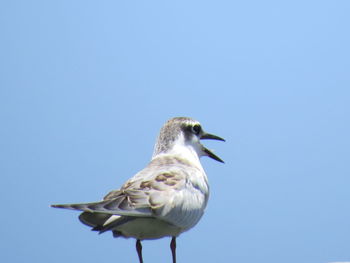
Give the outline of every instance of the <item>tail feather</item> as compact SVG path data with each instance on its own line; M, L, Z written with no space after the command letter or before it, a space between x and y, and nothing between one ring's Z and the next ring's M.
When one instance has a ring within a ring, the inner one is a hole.
M140 217L150 217L153 215L150 207L135 207L133 203L129 202L128 198L122 196L114 198L97 202L87 203L65 204L59 204L51 205L51 207L82 211L84 212L79 215L79 220L84 224L91 227L93 231L98 231L100 234L110 230L112 231L114 237L123 236L123 234L118 230L118 226L122 225L130 221Z
M98 202L87 203L69 204L59 204L51 205L51 207L57 208L61 208L73 210L77 210L85 212L96 213L103 213L113 215L136 216L152 216L151 208L135 208L129 205L128 207L123 206L122 210L119 206L124 201L120 198L116 198L118 199L106 200Z
M51 205L51 207L56 208L60 208L74 210L84 211L89 212L93 212L93 210L89 208L93 203L86 203L84 204L57 204Z
M84 224L90 227L94 228L98 226L101 226L113 215L101 213L96 213L84 212L79 215L79 220Z
M112 214L119 210L120 212L120 209L118 209L118 206L122 200L119 200L122 198L117 198L117 199L101 201L97 202L88 203L68 204L58 204L52 205L50 206L56 208L60 208L90 212L102 212Z
M99 234L101 234L110 230L116 229L117 227L133 220L137 218L136 217L124 216L120 216L122 217L117 218L117 216L115 216L116 218L115 219L110 221L110 220L113 216L107 220L102 226L98 228ZM109 221L111 222L106 222Z
M124 216L112 215L100 213L96 213L84 212L79 215L79 220L86 225L92 227L91 231L98 231L100 235L101 234L110 230L116 229L117 227L134 219L136 219L136 217Z

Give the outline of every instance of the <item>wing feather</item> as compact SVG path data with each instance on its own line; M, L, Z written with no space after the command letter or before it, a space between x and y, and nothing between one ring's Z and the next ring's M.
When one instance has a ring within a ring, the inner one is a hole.
M126 182L120 189L109 192L102 201L88 203L62 204L52 205L52 207L76 210L91 213L89 217L93 217L94 214L103 214L102 218L106 220L112 215L117 215L129 217L150 217L160 215L165 206L170 207L174 199L181 189L185 188L186 183L189 173L195 173L193 166L180 158L168 157L157 158L151 161L149 165ZM89 218L88 222L94 220Z

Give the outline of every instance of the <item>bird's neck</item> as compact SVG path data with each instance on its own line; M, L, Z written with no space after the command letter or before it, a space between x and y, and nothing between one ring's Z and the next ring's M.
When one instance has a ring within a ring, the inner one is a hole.
M179 158L183 159L191 163L201 170L203 170L203 168L200 162L200 157L197 151L199 151L192 146L193 145L175 144L174 146L169 149L153 156L152 160L153 159L160 156L161 155L175 156Z

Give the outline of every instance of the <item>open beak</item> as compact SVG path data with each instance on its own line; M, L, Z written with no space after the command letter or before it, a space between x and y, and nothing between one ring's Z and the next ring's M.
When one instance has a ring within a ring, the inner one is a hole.
M205 152L207 156L217 161L224 163L224 161L217 156L211 151L203 146L203 151ZM204 132L201 136L200 139L209 139L216 140L225 141L224 139L218 136L210 134Z

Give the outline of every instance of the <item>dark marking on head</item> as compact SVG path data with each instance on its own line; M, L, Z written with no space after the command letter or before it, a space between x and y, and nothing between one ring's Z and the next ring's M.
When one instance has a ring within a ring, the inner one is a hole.
M162 152L164 152L168 149L171 148L172 145L176 140L182 131L186 139L189 139L193 134L192 127L195 125L199 125L199 123L193 119L186 117L178 117L168 120L161 129L157 140L157 144L155 148L154 154L158 154Z

